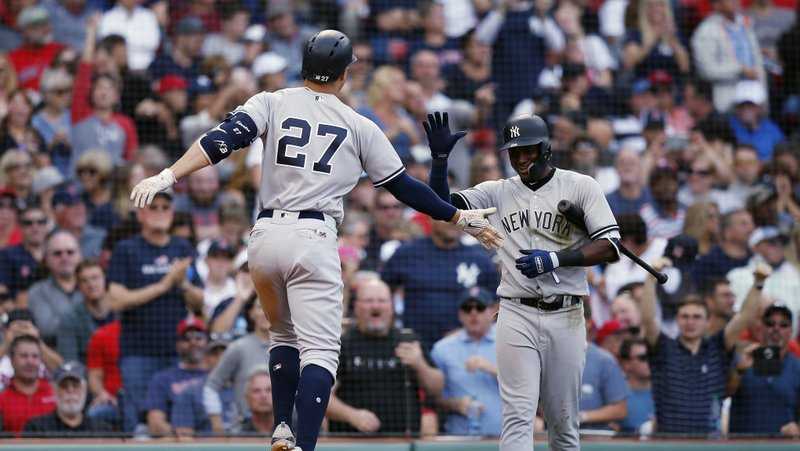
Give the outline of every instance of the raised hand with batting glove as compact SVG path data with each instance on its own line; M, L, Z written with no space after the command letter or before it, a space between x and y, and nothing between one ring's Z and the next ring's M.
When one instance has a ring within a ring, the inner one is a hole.
M526 277L531 278L550 272L559 267L559 259L556 252L537 249L527 250L521 249L522 257L516 259L516 268L520 270Z
M130 198L136 207L142 208L150 204L157 193L166 190L171 187L176 183L176 177L171 169L167 168L158 174L141 180L133 189Z
M423 124L428 140L433 160L446 160L458 140L464 137L468 133L465 131L459 131L453 134L450 130L449 123L449 116L447 112L442 113L437 112L427 115L428 120Z

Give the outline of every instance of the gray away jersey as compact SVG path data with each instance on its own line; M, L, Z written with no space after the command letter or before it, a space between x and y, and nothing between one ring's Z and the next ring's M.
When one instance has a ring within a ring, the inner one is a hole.
M525 186L518 176L501 180L484 182L472 188L455 193L463 199L470 209L497 207L497 213L489 217L491 224L503 233L505 238L503 246L498 251L501 261L501 282L496 293L502 297L547 297L560 294L579 295L589 294L585 267L558 267L554 272L559 279L558 284L551 273L529 279L516 268L516 259L522 256L519 249L538 249L553 251L581 247L587 239L610 238L619 238L619 230L614 216L599 184L593 178L571 171L556 169L551 179L535 191ZM565 198L583 209L589 236L573 225L558 211L557 206Z
M335 95L317 92L304 87L279 90L273 93L262 92L253 96L236 110L246 112L254 121L264 144L261 183L258 197L259 207L292 211L310 210L323 212L341 223L343 216L342 198L351 191L364 170L376 187L386 183L402 173L405 168L390 142L375 123L357 113L338 99Z

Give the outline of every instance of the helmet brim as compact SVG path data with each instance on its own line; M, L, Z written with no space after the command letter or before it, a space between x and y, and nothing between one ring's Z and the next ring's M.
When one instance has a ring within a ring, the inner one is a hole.
M499 149L501 151L508 150L512 148L530 146L537 145L545 141L545 138L539 137L534 137L524 138L520 137L511 140L503 144Z

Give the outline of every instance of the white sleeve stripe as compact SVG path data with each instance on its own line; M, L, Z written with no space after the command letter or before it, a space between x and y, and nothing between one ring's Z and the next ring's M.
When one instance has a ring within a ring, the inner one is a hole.
M388 176L381 180L373 183L374 188L375 187L379 187L387 183L398 176L407 169L403 166L401 166L401 167Z
M613 225L606 226L599 229L592 233L589 237L590 239L594 239L598 236L605 232L608 232L612 230L618 230L619 226L616 224L611 224Z
M452 194L456 195L463 200L466 205L467 205L468 209L473 209L473 208L470 203L466 196L459 192L457 192Z

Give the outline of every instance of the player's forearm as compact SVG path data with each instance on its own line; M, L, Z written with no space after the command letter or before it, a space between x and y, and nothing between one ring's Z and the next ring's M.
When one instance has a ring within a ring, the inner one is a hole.
M211 164L205 153L201 148L198 140L193 143L189 148L170 168L174 175L176 180L188 175Z
M382 186L384 186L399 200L405 204L418 211L426 214L437 220L445 221L449 221L456 215L457 209L453 206L445 202L437 196L430 187L404 173Z
M432 162L429 179L429 187L444 201L450 204L450 193L447 175L447 159L441 158L435 158Z
M159 282L134 290L130 290L119 284L112 283L109 289L109 297L111 309L118 312L134 308L147 303L153 300L168 291L169 287L164 278Z
M576 250L565 250L557 252L560 267L594 266L599 264L613 261L618 259L616 249L610 241L606 239L599 239L590 242Z
M584 423L606 423L614 421L619 421L623 419L627 416L627 402L624 400L616 403L610 404L594 410L585 411L581 413L581 421Z

